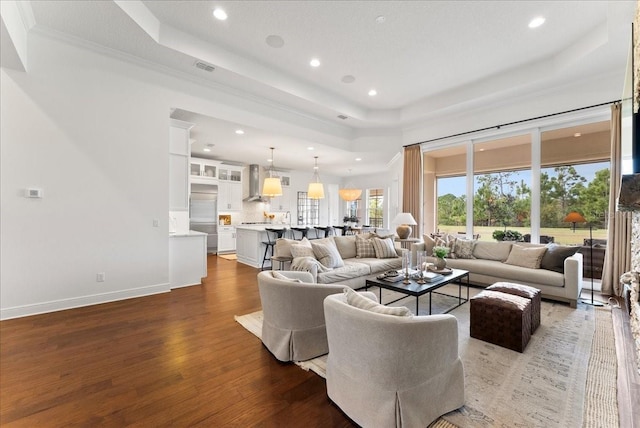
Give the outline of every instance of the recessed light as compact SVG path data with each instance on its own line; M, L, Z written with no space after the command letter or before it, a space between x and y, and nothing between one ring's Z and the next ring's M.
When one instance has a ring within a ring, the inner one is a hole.
M544 24L545 20L545 18L541 16L533 18L530 22L529 21L528 27L534 29L532 28L536 28Z
M370 89L372 90L369 90L368 94L369 96L373 96L377 95L377 91L374 89Z
M355 158L355 161L360 161L363 159L361 158Z
M211 149L207 147L208 148L204 148L203 151L206 152L210 152L211 150Z
M314 59L311 59L310 64L312 67L318 67L320 65L320 61L316 58L312 58Z
M225 20L227 19L227 15L225 11L223 9L217 8L213 11L213 15L216 19L221 20Z
M386 21L386 17L381 15L377 17L376 16L375 21L376 23L381 24L385 22Z
M314 147L308 147L306 148L310 151L313 151L314 149Z
M581 133L578 132L574 134L574 138L575 136L576 138L581 136Z
M238 129L234 132L239 135L243 135L244 133L245 132L241 129Z
M355 77L351 75L346 75L342 77L341 80L344 83L352 83L355 81Z
M280 48L284 45L284 41L282 37L277 35L268 35L265 41L270 47L276 48Z
M271 162L269 163L273 162L273 159L267 159L267 162Z

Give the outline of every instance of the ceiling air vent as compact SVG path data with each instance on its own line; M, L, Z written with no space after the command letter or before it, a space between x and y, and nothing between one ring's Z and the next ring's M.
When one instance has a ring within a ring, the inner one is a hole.
M208 72L211 72L215 70L215 67L211 65L201 61L197 61L194 65L198 68Z
M343 120L345 120L349 117L348 116L342 115L338 115L337 117Z

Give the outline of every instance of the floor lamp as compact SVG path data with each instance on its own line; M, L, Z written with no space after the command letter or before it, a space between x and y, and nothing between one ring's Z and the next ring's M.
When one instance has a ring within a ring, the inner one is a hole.
M603 302L594 301L594 282L593 278L594 274L593 272L594 268L593 261L593 245L592 230L592 226L589 222L589 239L591 275L591 301L582 299L582 303L594 306L604 306ZM575 232L576 223L587 223L587 221L580 213L573 211L568 214L563 220L565 222L569 222L573 224L573 231Z

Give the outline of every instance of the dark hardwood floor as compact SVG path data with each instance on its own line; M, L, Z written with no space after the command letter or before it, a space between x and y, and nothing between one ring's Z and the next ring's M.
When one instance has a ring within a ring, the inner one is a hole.
M115 426L168 426L349 427L356 426L327 398L325 380L290 363L280 363L264 348L259 340L234 321L234 317L261 309L256 279L259 270L214 256L208 256L208 276L203 285L174 290L164 294L0 322L0 427ZM639 386L632 372L622 382L621 424L636 420ZM628 343L619 350L619 361L632 367L633 349ZM628 322L619 319L613 323L617 336L629 338Z
M210 255L208 275L203 285L174 290L170 293L0 322L0 425L4 427L115 426L216 426L349 427L356 426L327 399L325 381L312 372L306 372L291 363L280 363L264 348L259 340L234 321L234 317L261 309L256 279L257 269Z

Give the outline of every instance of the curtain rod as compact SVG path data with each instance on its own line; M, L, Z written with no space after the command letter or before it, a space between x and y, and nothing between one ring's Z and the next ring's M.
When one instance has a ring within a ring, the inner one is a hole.
M612 101L593 105L555 113L540 116L516 121L498 125L477 129L472 131L468 131L447 136L435 138L416 143L409 144L404 146L404 148L445 139L455 137L471 134L492 129L499 129L503 127L526 122L541 119L588 109L621 102L621 99Z

